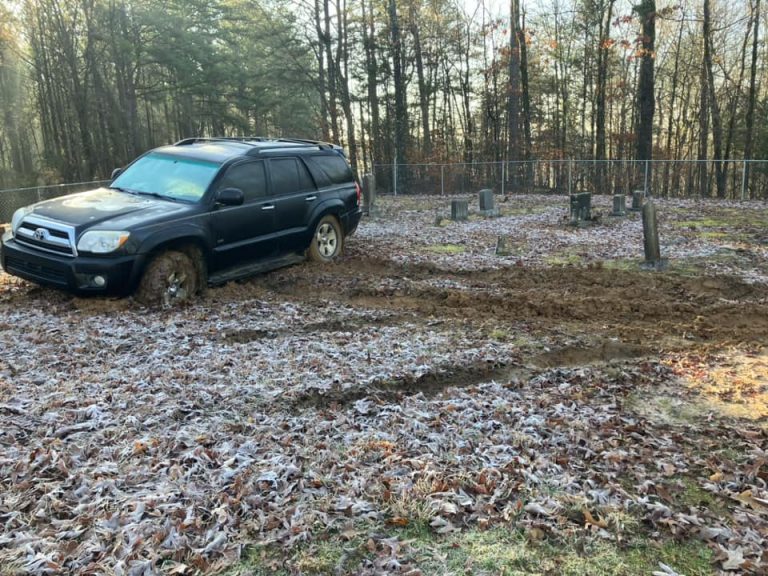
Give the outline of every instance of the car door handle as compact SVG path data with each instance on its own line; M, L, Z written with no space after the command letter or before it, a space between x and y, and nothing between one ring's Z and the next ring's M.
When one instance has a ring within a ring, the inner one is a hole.
M306 197L306 201L309 202L316 200L317 196L315 195L311 195Z
M273 204L264 204L266 205L262 205L261 208L263 210L273 210L275 209L275 205Z

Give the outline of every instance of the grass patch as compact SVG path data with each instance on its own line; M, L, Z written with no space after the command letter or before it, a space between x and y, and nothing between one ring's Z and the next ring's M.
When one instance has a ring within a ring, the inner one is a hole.
M640 268L639 264L640 264L639 260L627 259L618 259L614 260L607 260L601 261L601 264L604 269L624 271L634 271Z
M462 245L454 244L438 244L425 247L424 250L435 254L439 254L452 255L464 253L466 251L466 247Z
M241 562L224 572L224 576L286 576L294 574L331 575L354 573L356 569L371 552L365 547L365 543L361 537L344 538L338 534L332 534L325 540L286 550L275 545L271 546L247 549Z
M728 513L728 508L713 494L705 490L692 478L684 477L681 481L684 490L678 492L680 502L686 506L695 507L704 507L721 517Z
M719 231L700 231L697 235L704 239L721 239L729 237L731 235L725 232Z
M426 574L441 574L445 573L487 575L511 575L560 574L578 576L626 575L649 574L658 568L658 563L663 562L686 576L713 574L711 553L705 545L697 541L659 544L643 538L621 546L611 542L576 536L566 542L556 543L531 537L521 531L497 528L488 531L471 530L446 538L439 538L427 533L411 538L411 546L415 548L419 567Z
M580 264L584 261L581 256L574 254L555 254L544 259L544 261L547 265L556 267L559 266L571 266Z
M702 218L704 219L673 221L670 225L680 228L717 228L726 227L733 224L727 221L710 218Z
M597 538L580 531L564 541L552 541L542 531L527 533L522 530L498 527L487 530L472 529L446 536L439 536L424 522L416 522L406 527L371 531L378 534L377 538L396 536L400 542L409 547L413 565L426 574L517 575L521 576L557 574L572 576L633 576L653 573L661 562L688 576L713 575L711 552L704 543L697 541L660 543L640 536L621 543ZM305 545L293 550L285 550L276 546L250 550L238 565L225 572L226 576L255 576L299 574L316 575L349 574L359 570L363 561L375 554L373 543L361 528L360 535L349 539L335 533L322 542Z

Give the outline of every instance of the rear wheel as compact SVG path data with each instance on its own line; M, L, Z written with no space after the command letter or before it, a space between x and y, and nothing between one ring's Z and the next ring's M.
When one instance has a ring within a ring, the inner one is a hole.
M311 260L318 262L330 262L342 253L344 240L343 234L340 223L336 217L332 215L325 215L317 224L309 249L309 255Z
M137 291L136 297L138 301L145 305L171 307L187 303L198 293L201 281L198 272L198 268L187 254L176 251L165 251L154 257L145 270Z

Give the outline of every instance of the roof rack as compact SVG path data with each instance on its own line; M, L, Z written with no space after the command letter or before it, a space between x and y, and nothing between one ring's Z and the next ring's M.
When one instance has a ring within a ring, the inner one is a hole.
M247 137L194 137L182 139L173 145L178 146L189 145L201 142L238 142L246 144L267 143L272 143L276 144L285 143L304 144L317 146L321 149L341 149L337 145L321 141L307 139L287 138L272 138L260 136L249 136Z

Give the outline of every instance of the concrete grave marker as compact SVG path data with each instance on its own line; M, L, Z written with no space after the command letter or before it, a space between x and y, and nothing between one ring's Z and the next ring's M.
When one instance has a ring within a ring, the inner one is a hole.
M495 199L493 191L490 189L484 189L479 191L479 207L481 214L487 217L499 216L499 210L495 206Z
M468 200L451 200L451 220L455 221L468 220Z
M643 204L643 200L645 196L645 192L642 190L636 190L632 192L632 205L630 209L632 211L637 212L641 210Z
M615 194L613 197L613 210L611 216L617 217L626 216L626 196L623 194Z
M570 224L576 226L586 226L591 220L591 193L586 192L582 193L578 193L570 195Z
M512 238L506 235L499 235L497 239L495 254L499 256L506 256L511 254L513 249L513 245Z

